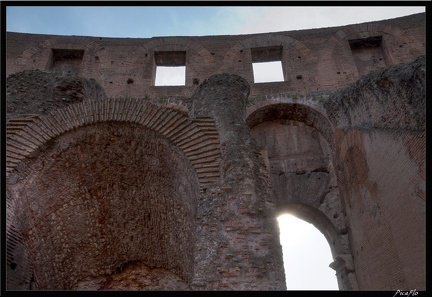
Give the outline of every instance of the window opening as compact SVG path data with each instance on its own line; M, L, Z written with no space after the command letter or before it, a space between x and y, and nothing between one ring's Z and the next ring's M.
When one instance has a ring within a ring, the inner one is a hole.
M251 51L254 82L255 83L275 82L284 81L283 69L282 64L282 46L273 46L275 47L270 47L252 48Z
M74 74L78 74L80 69L84 54L84 50L66 49L52 49L52 59L51 70L59 72Z
M299 219L289 214L285 214L278 217L280 232L280 241L283 251L283 257L286 280L287 290L339 290L336 273L329 265L333 260L329 244L322 233L311 224Z
M156 66L155 81L155 86L185 86L186 76L186 51L173 51L171 52L155 52L155 62Z
M156 71L155 87L156 86L185 86L185 73L186 67L184 66L173 67L157 66Z
M359 75L364 75L375 69L385 68L387 64L385 58L383 54L382 41L382 36L374 36L376 37L363 38L361 39L349 40L349 43L352 53Z

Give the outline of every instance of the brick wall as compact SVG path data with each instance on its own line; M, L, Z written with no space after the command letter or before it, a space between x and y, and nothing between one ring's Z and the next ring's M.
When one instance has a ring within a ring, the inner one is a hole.
M332 251L340 290L419 290L425 288L425 37L425 13L390 20L331 28L233 36L173 37L134 39L42 35L7 33L7 137L6 180L8 289L191 289L195 290L258 289L285 289L285 284L276 215L288 209L313 224L326 236ZM186 86L154 86L156 65L182 63L186 60ZM254 84L251 62L280 59L285 81Z
M385 61L372 61L374 55L366 54L362 59L367 59L362 63L370 63L369 70L411 61L425 52L424 40L425 36L425 14L417 14L411 16L376 22L330 28L261 34L192 37L162 37L135 39L43 35L7 33L7 75L29 69L39 69L45 71L55 71L53 51L65 50L78 52L84 51L78 73L82 77L95 79L104 89L108 96L158 97L169 96L189 97L201 82L215 73L232 73L244 77L251 86L251 96L259 96L278 93L305 94L315 91L343 86L353 82L364 74L356 63L357 50L350 47L350 40L366 40L376 37L381 37L380 43L375 47L382 55ZM156 65L155 52L177 52L186 52L186 86L154 87ZM271 47L280 47L281 55L277 57L282 63L284 82L254 84L252 68L253 57L251 49ZM71 63L78 63L76 58Z

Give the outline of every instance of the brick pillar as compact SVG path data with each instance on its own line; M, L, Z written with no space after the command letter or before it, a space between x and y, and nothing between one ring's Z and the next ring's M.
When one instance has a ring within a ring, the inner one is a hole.
M193 95L192 117L213 117L220 135L221 149L221 184L208 189L202 196L198 207L199 225L197 236L197 244L195 277L192 286L196 289L251 290L282 290L286 289L281 247L279 241L279 231L272 197L268 172L258 146L252 136L244 120L249 88L248 83L241 77L231 74L217 74L204 81Z

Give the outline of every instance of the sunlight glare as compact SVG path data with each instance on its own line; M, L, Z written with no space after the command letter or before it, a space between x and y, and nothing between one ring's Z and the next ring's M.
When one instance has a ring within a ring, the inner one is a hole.
M155 85L156 86L184 86L185 84L185 75L186 67L184 66L169 67L161 66L157 66L156 70Z
M335 272L329 265L333 261L329 245L323 234L311 224L306 222L291 215L286 214L278 217L280 232L280 240L283 250L283 256L287 288L289 290L339 290Z
M281 61L276 61L272 62L268 62L252 63L254 79L254 83L273 82L284 81L284 77L282 67Z

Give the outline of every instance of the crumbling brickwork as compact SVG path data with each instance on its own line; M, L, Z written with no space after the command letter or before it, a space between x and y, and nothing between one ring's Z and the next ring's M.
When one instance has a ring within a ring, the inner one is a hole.
M7 290L286 290L277 216L289 212L315 225L324 235L330 246L334 262L328 264L334 269L341 290L424 290L426 286L425 179L425 87L425 13L389 20L331 28L233 36L174 37L130 39L7 33L6 134L6 214ZM254 83L253 62L281 61L284 80L279 82ZM185 65L185 86L155 86L157 66Z

